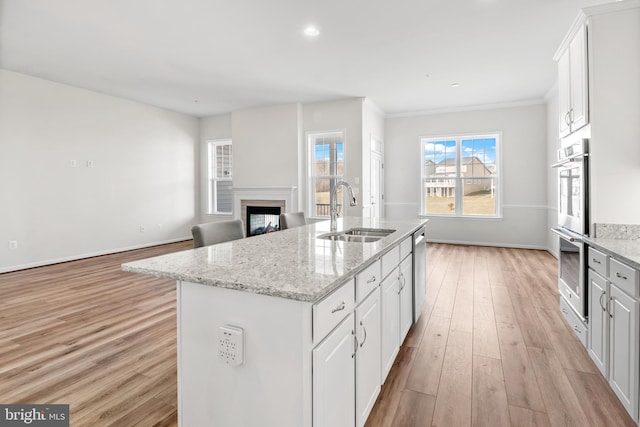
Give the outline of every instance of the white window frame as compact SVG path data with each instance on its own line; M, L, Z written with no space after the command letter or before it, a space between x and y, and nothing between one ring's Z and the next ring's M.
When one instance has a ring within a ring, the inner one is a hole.
M461 134L451 134L436 136L423 136L419 137L420 161L420 199L419 216L424 217L455 218L476 219L502 219L502 190L503 186L501 169L502 171L502 133L498 131L493 132ZM462 140L475 139L481 139L484 138L495 138L496 142L496 168L494 178L495 215L475 215L463 213L463 195L461 190L465 180L471 180L486 179L488 176L462 176L461 172L462 168ZM427 213L425 209L426 204L424 186L425 181L424 154L425 143L440 141L445 140L456 140L456 155L455 176L451 176L455 181L456 189L454 199L455 211L449 214L437 213Z
M320 177L323 178L329 177L330 182L336 183L341 180L345 180L346 174L346 149L347 145L346 140L347 137L345 128L336 130L316 131L306 132L307 146L307 171L307 210L309 218L324 219L329 218L331 215L317 215L315 195L315 179ZM321 136L328 136L333 134L340 135L342 140L342 153L343 169L341 175L314 175L315 145L316 139ZM344 201L337 202L342 205L344 210Z
M207 214L214 215L232 215L233 211L233 199L232 201L230 211L220 211L218 208L217 185L218 182L229 182L229 185L232 186L233 180L233 145L231 139L226 139L222 140L215 140L207 141L207 159L208 163L207 168L208 172L207 181ZM216 147L227 145L231 147L230 166L230 172L229 176L220 178L217 177L217 166Z

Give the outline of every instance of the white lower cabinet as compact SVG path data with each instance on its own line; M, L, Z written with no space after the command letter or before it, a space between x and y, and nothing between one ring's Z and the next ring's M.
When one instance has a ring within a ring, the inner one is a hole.
M382 281L381 288L382 327L381 360L381 377L383 382L389 372L399 351L400 339L400 313L399 292L400 286L396 269L387 277Z
M400 265L399 285L400 319L400 334L399 345L403 342L413 322L413 297L412 260L411 256L407 256Z
M324 341L313 350L313 427L353 427L355 416L355 402L354 398L355 388L355 342L354 315L352 312L337 328L326 337Z
M607 291L607 281L598 274L591 270L588 271L589 318L589 339L588 352L591 358L604 376L608 377L608 352L609 346L608 339L609 335L608 326L608 320L609 316L606 310L606 304L608 300Z
M618 281L628 291L635 292L638 285L636 271L607 256L593 257L592 253L598 254L590 248L589 258L588 282L589 286L589 337L588 353L607 380L620 401L635 421L638 421L639 377L640 351L639 353L640 333L638 302L636 298L623 290L617 285ZM613 262L626 268L624 274L613 268ZM597 269L608 277L603 277L594 270Z
M363 427L375 403L381 388L380 364L381 358L381 321L380 298L380 289L376 288L356 309L356 330L359 344L356 355L356 427Z
M610 347L609 383L623 405L637 422L638 415L638 302L619 289L614 284L610 284L610 303L608 309L610 313L609 332Z
M379 395L381 383L380 374L380 340L381 334L380 291L377 287L352 313L313 350L313 427L355 426L363 427Z

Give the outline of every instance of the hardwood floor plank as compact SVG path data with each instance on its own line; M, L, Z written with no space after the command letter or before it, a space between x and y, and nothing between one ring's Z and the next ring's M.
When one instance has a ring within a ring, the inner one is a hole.
M579 400L570 384L565 372L557 358L553 350L530 347L528 348L534 370L543 398L548 416L552 426L586 426L590 425L588 420L583 411Z
M394 363L390 373L384 383L374 406L366 422L365 427L387 427L391 426L398 406L401 398L401 394L404 389L407 379L411 377L411 371L416 353L416 349L411 347L403 346L400 350L399 354Z
M518 406L538 411L544 412L545 408L528 353L518 326L513 324L499 323L497 325L500 344L504 376L509 402L510 405Z
M472 405L472 425L476 426L509 427L510 425L508 405L501 361L496 359L479 356L473 356L473 382Z
M456 426L471 426L471 418L472 370L472 333L450 330L447 342L440 383L436 400L432 424L437 427Z
M511 298L514 309L514 311L518 313L518 323L523 336L523 340L527 346L532 346L542 348L552 348L544 328L540 328L540 320L536 308L533 303L532 298L528 298L512 295Z
M401 393L400 401L391 426L404 427L419 427L431 425L435 403L435 397L410 390L405 389Z
M434 396L437 395L448 338L450 321L448 318L432 315L426 328L423 337L422 343L416 353L411 371L411 375L406 379L406 388L415 391Z
M590 358L586 350L564 319L558 309L554 309L536 308L539 314L538 318L546 333L558 359L564 368L590 373L596 373L597 369Z
M496 323L517 324L517 319L508 289L504 286L492 286L491 289L493 300L493 304Z
M628 414L609 386L604 377L598 373L594 374L564 369L570 383L586 416L590 421L592 426L623 427L636 427L637 425Z
M546 413L510 405L509 410L511 426L516 427L550 427L551 425Z

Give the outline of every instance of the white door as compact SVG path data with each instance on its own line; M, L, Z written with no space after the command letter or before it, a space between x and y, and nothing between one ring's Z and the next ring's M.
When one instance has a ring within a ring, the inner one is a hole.
M606 291L608 281L589 269L588 278L589 312L589 344L588 353L598 368L606 378L608 375L608 337L609 333L608 326L608 320L609 316L606 310L606 305L608 298Z
M356 356L356 427L363 427L375 403L381 388L380 366L381 352L381 329L380 288L376 288L356 310L356 329L359 343L359 347Z
M608 305L608 310L610 314L610 360L609 381L612 388L624 406L633 418L637 420L638 398L638 354L638 317L637 302L614 285L610 283L610 296L611 300Z
M400 273L399 277L400 287L399 293L400 305L400 320L399 345L403 342L412 324L413 318L413 302L412 257L408 255L402 262L400 266Z
M383 208L383 168L382 141L372 136L371 141L371 158L370 165L371 179L370 190L371 216L374 218L380 218L384 215Z
M570 56L569 49L566 50L558 60L558 95L559 133L561 138L569 134L571 130L570 127L571 91L571 81Z
M570 52L570 76L571 82L570 97L571 111L570 115L571 121L571 133L588 123L588 97L587 74L586 32L584 26L578 32L570 44L569 50Z
M313 427L320 427L353 426L355 418L355 340L353 327L354 317L353 312L317 347L313 351Z
M400 330L399 321L399 290L398 271L394 270L381 284L382 296L382 326L381 330L382 336L382 350L381 354L382 360L381 366L382 368L381 375L383 382L392 366L399 349L399 334Z

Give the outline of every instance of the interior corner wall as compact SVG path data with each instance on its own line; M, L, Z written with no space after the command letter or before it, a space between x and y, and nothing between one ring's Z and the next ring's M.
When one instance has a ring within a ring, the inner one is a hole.
M232 113L232 133L234 157L233 161L234 175L234 187L275 187L279 186L293 187L298 185L298 141L299 137L298 116L299 104L286 104L273 106L240 110Z
M306 134L310 132L316 132L342 130L346 131L345 140L345 165L346 181L352 185L359 205L355 207L346 206L346 215L359 216L363 214L361 185L355 182L361 182L363 174L362 169L363 113L363 98L351 98L342 100L304 104L302 110L302 121L303 145L305 149L305 165L308 157L307 150ZM299 193L302 200L307 200L307 192L306 188Z
M2 205L0 212L0 272L13 270L190 238L190 228L196 218L196 172L195 151L198 139L198 118L4 70L0 70L0 198ZM17 241L17 249L9 249L9 241Z
M421 166L420 137L459 134L501 132L502 165L501 174L503 219L447 218L431 216L429 224L429 240L434 241L456 243L547 249L547 175L549 166L547 160L547 120L546 104L537 104L526 106L404 117L387 118L385 122L385 183L386 193L385 208L386 216L401 218L415 218L419 215Z
M198 194L200 200L197 223L211 222L232 219L232 215L211 215L207 213L208 193L207 171L208 165L208 141L232 139L232 113L206 117L199 119L199 133L200 137L199 148L196 153L198 157L197 162L199 169L198 175L199 189Z
M558 226L558 170L550 167L547 170L547 228L546 232L547 240L547 250L556 257L558 256L559 242L557 235L549 230ZM559 126L559 112L558 96L557 89L547 101L547 166L557 162L557 151L560 147L560 141L558 132Z

